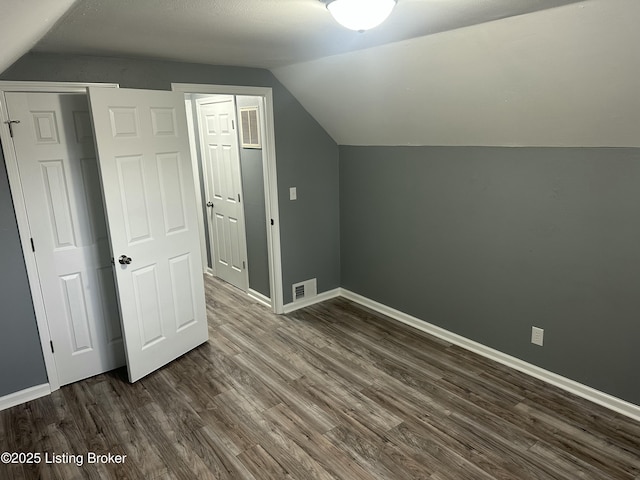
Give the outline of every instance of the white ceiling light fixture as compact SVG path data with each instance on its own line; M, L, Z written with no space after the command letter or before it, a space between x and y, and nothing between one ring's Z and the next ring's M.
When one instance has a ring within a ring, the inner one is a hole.
M337 22L346 28L357 31L363 31L371 29L379 25L386 20L391 13L396 4L396 0L325 0L327 8Z

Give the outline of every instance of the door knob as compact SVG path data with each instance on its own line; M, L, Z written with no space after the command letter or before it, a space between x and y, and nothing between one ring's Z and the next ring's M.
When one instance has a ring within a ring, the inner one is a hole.
M132 261L133 260L129 257L125 255L121 255L118 260L120 264L125 265L127 265L131 263Z
M214 206L213 202L209 201L206 204L207 207L209 207L213 208Z

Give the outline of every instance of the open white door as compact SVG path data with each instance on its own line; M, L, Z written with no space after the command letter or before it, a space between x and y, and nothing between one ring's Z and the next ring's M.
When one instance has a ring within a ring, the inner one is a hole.
M237 132L235 126L235 104L233 96L221 95L196 100L202 152L209 234L211 249L213 273L218 277L246 292L249 286L247 263L247 252L242 187L242 182Z
M115 261L114 270L130 381L134 382L206 341L208 337L195 192L190 155L184 99L181 93L141 90L88 88L112 255Z
M57 368L57 385L66 385L124 365L125 360L103 208L86 93L6 92L7 111L14 123L12 139L20 175L20 187L23 192L37 270L38 287L42 295L50 334L51 348Z

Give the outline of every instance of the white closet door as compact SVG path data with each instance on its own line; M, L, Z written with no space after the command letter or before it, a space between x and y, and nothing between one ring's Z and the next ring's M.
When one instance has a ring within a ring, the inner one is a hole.
M208 220L214 274L244 291L248 291L247 252L244 213L242 198L242 182L237 132L235 126L235 109L233 96L218 96L196 100L199 119L200 135L202 140Z
M125 362L106 226L87 99L85 94L36 93L6 93L7 107L11 119L20 122L13 125L13 140L28 217L30 233L33 238L38 275L54 352L59 384L64 385L122 366Z
M184 98L181 93L141 90L88 88L112 253L115 259L115 273L130 382L134 382L206 341L208 337L195 192L190 155Z

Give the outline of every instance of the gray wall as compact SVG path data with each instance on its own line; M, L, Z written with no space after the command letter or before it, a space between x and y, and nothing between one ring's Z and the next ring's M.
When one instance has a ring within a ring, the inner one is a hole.
M590 148L340 147L340 174L342 281L343 287L491 347L636 404L640 405L640 385L638 378L640 326L640 149ZM545 346L540 348L530 343L531 325L545 328Z
M170 90L170 83L228 84L252 86L265 86L273 88L280 217L284 302L292 302L291 284L317 277L319 293L338 287L340 282L339 261L338 146L290 93L281 85L269 71L262 69L204 65L142 59L132 59L75 55L33 54L26 55L0 75L3 80L105 82L119 83L121 87ZM299 200L291 203L288 198L289 186L298 186Z
M0 265L2 265L2 273L0 279L0 330L0 397L33 386L47 383L47 378L42 351L40 346L33 305L28 284L24 259L20 245L16 221L1 147L0 149Z
M249 279L249 287L265 296L270 297L268 254L268 247L266 230L264 177L263 172L263 150L242 148L240 143L240 154L244 200L244 207L247 243L247 248ZM237 107L249 107L254 106L261 107L262 101L260 97L244 96L236 96ZM259 117L262 122L264 112L262 108L259 108Z

